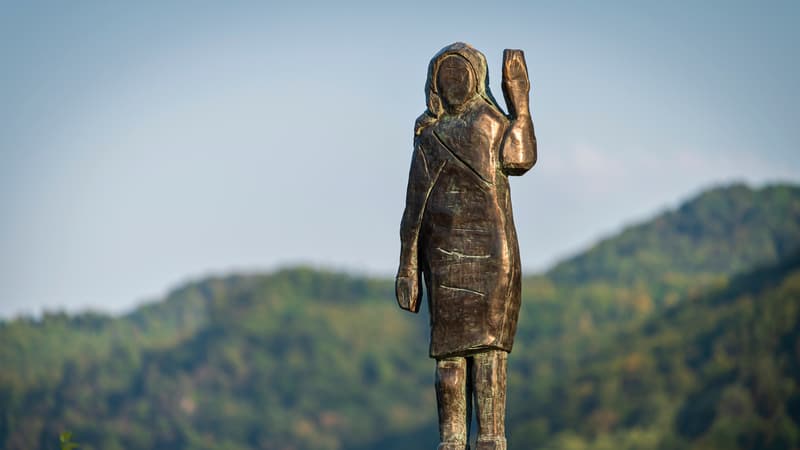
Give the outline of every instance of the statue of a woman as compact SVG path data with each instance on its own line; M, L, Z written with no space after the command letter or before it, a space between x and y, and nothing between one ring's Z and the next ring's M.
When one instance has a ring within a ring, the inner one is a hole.
M520 305L521 275L518 244L512 214L508 175L522 175L536 162L536 142L528 105L530 86L523 53L519 50L505 50L502 86L510 115L502 112L489 91L486 59L482 53L465 43L455 43L441 50L430 62L426 87L427 109L417 120L415 127L414 152L409 176L406 205L401 226L401 256L396 282L397 299L401 308L417 313L420 304L422 275L428 292L431 328L430 356L436 359L436 390L439 416L440 450L466 450L474 396L478 427L477 450L506 449L504 428L507 355L512 349Z

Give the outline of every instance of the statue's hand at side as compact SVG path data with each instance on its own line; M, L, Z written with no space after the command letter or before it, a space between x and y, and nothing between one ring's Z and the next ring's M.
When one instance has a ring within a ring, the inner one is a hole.
M399 305L402 309L417 313L419 309L420 299L420 284L419 275L413 275L409 276L401 275L396 276L396 297Z

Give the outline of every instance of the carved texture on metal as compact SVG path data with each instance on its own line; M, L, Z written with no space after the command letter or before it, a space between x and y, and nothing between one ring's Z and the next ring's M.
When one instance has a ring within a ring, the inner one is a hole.
M420 308L423 278L427 290L431 324L430 356L437 359L436 385L441 437L440 450L466 449L473 397L478 420L478 450L505 449L504 417L505 413L506 356L512 349L521 299L521 272L518 243L513 220L508 175L523 175L536 163L536 141L529 109L530 84L523 52L519 50L504 50L502 87L509 113L503 113L489 90L486 59L482 53L467 44L456 43L441 49L430 62L426 86L427 110L417 119L414 130L414 147L408 183L406 205L401 224L401 252L396 284L397 299L401 308L414 312Z

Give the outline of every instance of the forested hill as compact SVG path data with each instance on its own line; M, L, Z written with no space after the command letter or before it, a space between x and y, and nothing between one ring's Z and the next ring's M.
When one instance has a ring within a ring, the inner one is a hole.
M270 273L207 278L182 286L160 302L147 305L125 316L46 314L40 319L0 321L0 449L57 448L59 431L70 430L82 449L380 449L435 448L436 418L432 363L427 357L427 317L400 312L394 301L392 280L297 268ZM590 449L791 449L800 447L800 315L800 271L796 249L800 248L800 187L779 185L754 190L737 184L708 191L649 222L631 227L541 275L526 276L518 337L509 367L509 449Z
M524 400L512 400L511 434L522 449L524 442L537 442L534 448L561 449L795 449L800 445L800 251L775 263L735 277L724 287L712 290L657 312L638 323L626 323L605 332L575 333L571 338L576 342L562 349L568 351L578 348L573 357L533 359L520 367L530 374L510 387ZM557 371L559 379L553 380L550 371Z
M548 272L549 278L561 283L584 283L594 281L631 284L640 283L668 287L681 285L699 278L710 279L749 269L755 265L774 263L800 246L800 186L776 185L754 190L741 183L706 191L674 210L666 212L647 222L629 227L617 235L600 242L587 251L561 263Z

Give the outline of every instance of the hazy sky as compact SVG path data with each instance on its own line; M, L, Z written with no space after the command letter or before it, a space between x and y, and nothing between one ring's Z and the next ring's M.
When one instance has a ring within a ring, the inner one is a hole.
M539 164L524 177L512 179L513 201L525 272L540 270L630 223L644 219L712 185L739 179L759 184L775 180L800 181L800 57L800 3L735 2L500 2L440 2L286 3L187 2L183 4L88 2L5 2L0 13L0 318L58 308L123 311L142 301L155 298L188 279L236 270L268 270L285 264L306 263L382 275L395 272L399 249L398 233L411 154L413 121L424 109L424 84L428 61L441 47L461 39L487 54L494 95L503 102L499 82L503 47L525 49L533 86L532 107L540 154Z

